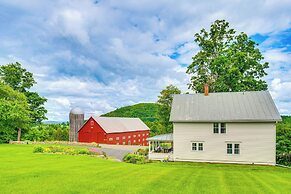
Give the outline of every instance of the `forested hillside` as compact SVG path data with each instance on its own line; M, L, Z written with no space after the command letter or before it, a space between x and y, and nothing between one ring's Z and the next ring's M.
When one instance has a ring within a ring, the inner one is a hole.
M102 115L102 116L111 117L131 117L140 118L142 121L147 122L153 122L159 119L158 116L158 112L160 108L160 105L155 103L141 103L130 106L127 106L119 108L113 111Z
M140 118L151 130L150 135L153 136L159 134L165 133L165 126L161 123L159 113L161 109L161 105L160 105L156 103L140 103L131 106L127 106L119 108L111 112L102 115L100 116L115 117L131 117Z

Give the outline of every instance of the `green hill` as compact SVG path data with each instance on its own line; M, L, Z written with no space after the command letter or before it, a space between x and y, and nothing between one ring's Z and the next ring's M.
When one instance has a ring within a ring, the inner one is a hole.
M149 122L153 122L157 120L158 120L158 114L160 107L160 105L156 103L141 103L137 104L134 104L136 105L122 107L115 110L102 115L102 116L111 117L130 117L139 118L143 121L148 123Z

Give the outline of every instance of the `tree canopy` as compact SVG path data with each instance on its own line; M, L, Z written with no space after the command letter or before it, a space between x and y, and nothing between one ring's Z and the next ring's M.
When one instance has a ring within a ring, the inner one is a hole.
M237 34L235 30L229 27L229 23L224 20L216 20L211 26L209 32L203 28L200 32L195 34L195 41L201 49L196 55L192 57L192 64L189 65L186 72L192 76L189 85L189 89L202 93L204 84L209 84L210 92L248 91L252 91L267 90L267 84L264 80L260 79L266 75L265 69L268 68L268 63L263 61L264 58L258 48L256 43L248 37L246 33L242 32Z
M34 79L32 73L27 71L25 68L22 68L20 63L16 62L16 63L7 64L7 65L0 66L0 78L4 83L8 85L15 90L20 92L24 94L25 95L30 108L30 115L32 122L36 123L40 123L43 120L47 119L45 115L47 111L44 106L44 103L48 100L45 98L40 96L38 93L29 91L29 90L33 85L37 83Z
M30 117L29 105L28 104L25 95L19 92L14 90L9 86L1 82L0 83L0 137L0 142L6 142L10 140L16 139L16 134L18 129L25 128L27 128L31 120Z

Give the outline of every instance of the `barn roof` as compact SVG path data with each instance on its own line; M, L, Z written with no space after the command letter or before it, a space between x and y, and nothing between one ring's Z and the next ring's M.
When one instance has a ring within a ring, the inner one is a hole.
M113 117L102 117L92 116L92 117L103 129L107 133L119 133L124 132L139 131L143 131L150 130L145 123L138 118L133 118Z
M281 119L280 115L269 92L267 91L252 91L250 92L231 92L215 93L211 93L207 96L203 96L205 95L200 93L194 94L190 94L174 95L170 117L170 121L175 122L246 122L271 122L280 121Z

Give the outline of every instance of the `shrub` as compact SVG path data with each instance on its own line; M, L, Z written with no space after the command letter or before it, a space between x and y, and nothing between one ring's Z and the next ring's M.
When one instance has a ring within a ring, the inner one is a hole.
M128 154L124 156L123 161L127 162L128 163L139 164L143 164L147 162L146 159L147 158L143 155L135 154Z
M40 146L35 146L33 149L33 153L43 153L44 152L44 148Z
M47 150L49 154L50 153L53 153L64 152L64 148L59 146L49 146Z
M76 150L75 149L70 147L65 147L67 148L63 148L65 149L63 150L65 154L74 155L78 154Z
M148 156L148 150L149 152L148 148L144 149L139 148L141 149L136 150L136 153L140 155L147 156Z
M79 155L80 154L90 155L90 151L89 153L88 149L81 149L77 151Z

